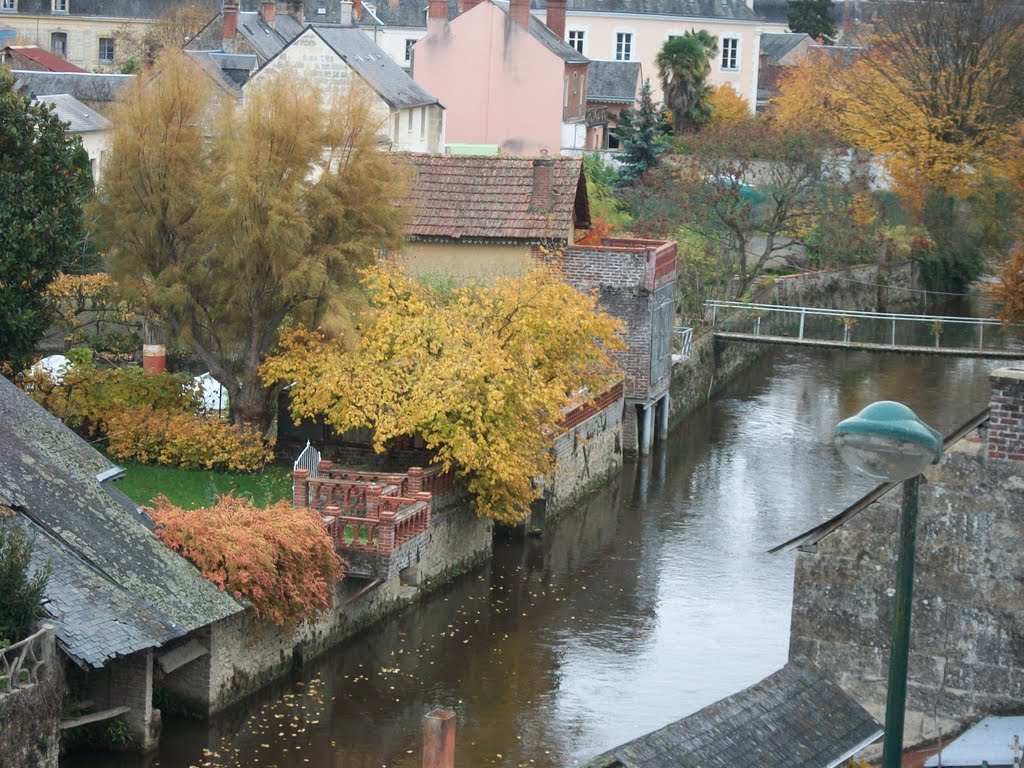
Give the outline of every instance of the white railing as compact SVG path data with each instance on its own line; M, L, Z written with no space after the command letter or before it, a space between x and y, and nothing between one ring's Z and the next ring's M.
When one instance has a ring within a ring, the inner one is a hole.
M690 327L675 327L673 330L673 362L681 362L691 357L693 329Z
M934 339L934 346L939 347L941 338L948 329L975 329L967 343L984 350L986 341L986 328L990 329L989 341L995 330L1012 329L1017 337L1020 333L1020 326L1005 326L998 318L980 318L956 316L909 314L748 303L731 301L707 300L704 306L710 310L710 322L713 327L727 316L727 322L732 323L738 318L754 321L751 331L754 335L762 335L762 321L776 316L786 322L797 324L795 338L802 340L806 338L808 318L834 318L842 329L842 341L851 342L858 321L875 321L876 338L869 341L897 347L897 327L909 326L919 332L924 326L928 336ZM790 335L773 329L767 335ZM1020 339L1009 339L1009 346L1016 347L1012 342Z
M47 649L48 637L53 631L52 625L46 625L31 636L0 651L0 696L34 685L39 681L39 674L50 658Z

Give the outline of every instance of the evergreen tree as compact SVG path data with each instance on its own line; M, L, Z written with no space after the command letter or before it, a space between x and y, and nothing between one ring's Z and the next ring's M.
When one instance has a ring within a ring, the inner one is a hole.
M51 322L50 305L43 291L78 247L82 236L82 204L91 187L88 159L79 139L67 136L62 123L46 104L33 104L26 98L14 92L12 74L0 68L0 364L9 363L17 366L24 362Z
M837 34L837 29L831 14L833 7L833 0L787 0L787 19L791 31L805 33L818 40L822 41L826 44L832 44Z
M623 110L619 117L615 131L620 141L622 150L619 156L622 166L619 183L626 186L644 173L658 164L660 156L666 148L666 138L660 128L660 116L653 103L649 80L645 80L641 90L640 106L638 110L630 109Z

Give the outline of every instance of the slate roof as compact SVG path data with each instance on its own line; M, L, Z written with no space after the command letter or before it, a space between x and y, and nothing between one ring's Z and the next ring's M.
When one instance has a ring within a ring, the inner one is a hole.
M580 12L588 12L631 16L636 15L644 16L653 15L700 18L728 19L744 21L760 21L758 15L748 7L743 0L567 0L567 13ZM546 9L546 0L531 0L531 9Z
M71 658L86 666L100 667L112 658L163 643L242 610L242 605L203 578L196 568L155 539L150 521L120 494L110 492L95 476L114 465L4 378L0 377L0 497L40 533L39 557L48 556L56 567L47 590L46 606L55 624L58 641Z
M206 51L196 51L186 50L185 54L195 62L219 87L236 99L241 99L241 86L245 81L240 82L228 74L215 57L216 52Z
M6 51L34 62L49 72L72 72L83 73L87 71L71 63L62 57L40 47L32 45L7 45Z
M510 241L530 243L565 239L571 225L589 226L589 209L581 160L577 158L552 158L552 202L546 206L531 206L534 172L534 159L521 157L395 153L392 162L409 164L415 171L400 205L410 212L408 234L411 239L450 239L470 241Z
M59 73L23 70L13 70L17 90L38 94L67 94L87 104L111 103L116 99L121 90L134 80L135 75L80 73Z
M65 131L72 133L83 133L108 130L114 126L111 122L69 94L37 95L37 99L52 106L54 112L61 121L69 124Z
M881 736L882 728L868 713L840 688L810 667L791 664L749 688L709 706L690 716L614 749L585 764L584 768L833 768Z
M637 96L641 71L641 62L597 61L591 61L588 70L587 101L634 104Z
M760 52L768 57L771 63L778 64L784 56L790 52L802 42L811 39L806 33L764 33L761 37Z
M16 11L21 14L65 16L97 16L119 18L133 18L150 19L157 18L181 3L181 0L72 0L70 4L71 13L65 14L53 13L51 0L19 0ZM199 0L205 5L210 7L211 12L220 5L220 0Z
M528 31L536 39L553 53L569 64L580 64L590 62L587 58L549 29L540 17L530 15ZM509 3L505 0L492 0L495 5L506 13L509 13Z
M438 103L438 99L427 92L367 35L359 28L352 26L318 24L311 27L313 31L374 89L392 108L401 109Z
M753 6L754 12L766 22L788 26L788 3L784 0L754 0Z

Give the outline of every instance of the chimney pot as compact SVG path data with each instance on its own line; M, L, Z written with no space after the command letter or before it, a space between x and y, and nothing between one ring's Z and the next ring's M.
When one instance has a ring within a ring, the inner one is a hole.
M430 20L441 21L447 21L447 13L448 9L447 0L429 0L428 5L428 23Z
M530 0L510 0L509 15L512 21L523 29L528 29L530 14Z
M566 0L547 0L546 25L561 39L565 39L566 7Z

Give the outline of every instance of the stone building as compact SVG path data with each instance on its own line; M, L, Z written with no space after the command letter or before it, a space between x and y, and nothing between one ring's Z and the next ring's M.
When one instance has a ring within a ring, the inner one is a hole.
M912 745L958 729L964 722L982 715L1019 711L1024 704L1024 570L1019 552L1024 530L1024 369L1000 369L991 374L992 392L990 412L981 414L962 438L948 442L942 462L926 471L921 491L912 615L905 744ZM815 663L877 717L884 712L897 545L899 493L892 491L816 543L816 552L800 552L796 564L790 660Z
M145 752L155 746L160 732L160 711L152 706L156 677L169 681L207 650L191 642L194 631L243 611L243 605L204 579L192 564L162 544L154 535L152 520L110 484L121 471L8 380L0 376L0 510L34 537L32 569L52 567L42 606L53 624L59 649L68 661L66 672L72 692L66 709L71 715L64 728L123 716L136 748Z

